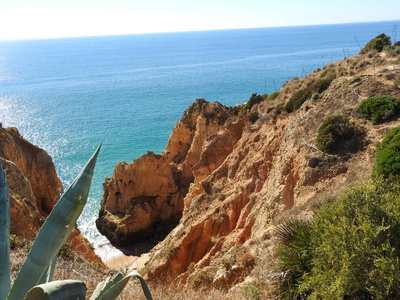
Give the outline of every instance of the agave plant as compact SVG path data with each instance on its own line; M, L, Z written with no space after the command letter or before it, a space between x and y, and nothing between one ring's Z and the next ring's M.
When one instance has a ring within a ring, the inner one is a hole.
M9 214L10 208L8 188L6 175L2 167L1 160L0 162L0 298L1 300L5 299L8 293L10 286L10 275L9 252L9 235L10 221Z
M83 282L73 280L51 281L53 274L58 252L64 244L74 227L86 203L97 157L100 150L101 144L65 193L60 198L40 230L22 267L12 287L10 283L9 238L10 225L9 204L9 194L6 176L0 162L0 300L64 299L85 299L86 293L86 287ZM135 271L124 277L120 272L113 280L109 278L99 283L90 299L94 300L115 299L122 292L130 277L135 277L139 278L144 292L147 299L153 299L146 283L139 273Z

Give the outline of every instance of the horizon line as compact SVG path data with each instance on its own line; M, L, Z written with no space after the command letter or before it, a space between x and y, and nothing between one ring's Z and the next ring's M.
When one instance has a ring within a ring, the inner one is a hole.
M139 32L127 33L103 34L97 34L61 36L40 37L36 38L32 38L0 39L0 43L3 42L33 41L46 40L64 39L81 38L109 37L127 36L136 35L141 35L177 33L192 33L199 32L222 31L238 30L255 29L280 28L299 27L311 27L316 26L337 25L354 24L375 23L400 22L400 18L396 20L390 20L351 22L330 23L312 24L284 25L253 27L222 28L191 30L162 31Z

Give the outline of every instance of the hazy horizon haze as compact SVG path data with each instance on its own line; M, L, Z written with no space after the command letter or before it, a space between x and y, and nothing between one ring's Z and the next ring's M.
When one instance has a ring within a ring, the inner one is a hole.
M398 1L390 0L381 0L359 1L355 0L321 1L312 0L304 1L285 0L281 1L270 1L250 0L245 3L237 0L206 0L201 2L176 0L165 1L155 0L144 2L121 0L116 0L112 2L103 0L96 1L88 0L81 1L73 0L67 2L63 1L39 0L34 2L26 0L0 0L0 40L15 40L89 36L97 36L190 31L295 26L390 21L399 21L400 5Z

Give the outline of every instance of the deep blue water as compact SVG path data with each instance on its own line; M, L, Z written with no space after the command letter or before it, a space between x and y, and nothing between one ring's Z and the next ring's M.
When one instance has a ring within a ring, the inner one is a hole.
M116 36L17 41L0 41L0 121L5 126L16 126L25 138L45 149L53 158L59 175L65 187L69 185L99 143L103 144L93 180L89 202L79 222L83 232L92 241L96 240L98 234L94 225L102 195L102 183L105 177L111 177L115 165L121 161L132 161L148 151L159 153L165 148L172 129L186 108L197 98L204 98L211 102L217 101L232 106L247 101L252 93L271 93L280 89L281 85L293 77L301 77L325 65L356 54L372 38L381 33L394 36L394 24L400 25L400 21L387 22L271 28Z

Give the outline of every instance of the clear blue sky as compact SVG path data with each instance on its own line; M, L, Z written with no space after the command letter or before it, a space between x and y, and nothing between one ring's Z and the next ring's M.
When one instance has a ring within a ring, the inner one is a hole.
M181 31L284 26L379 21L400 19L400 0L306 0L302 1L286 0L146 0L0 0L0 40L17 39L100 35Z

